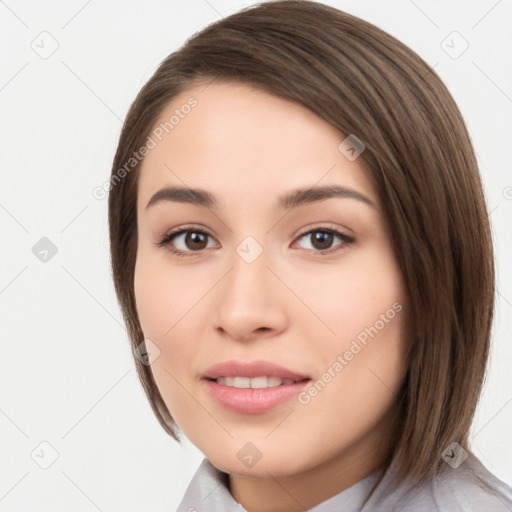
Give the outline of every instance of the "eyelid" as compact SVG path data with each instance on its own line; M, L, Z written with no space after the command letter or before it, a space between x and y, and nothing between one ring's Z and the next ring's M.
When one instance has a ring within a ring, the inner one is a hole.
M349 247L356 242L355 236L350 235L345 232L345 229L328 222L321 222L317 225L309 226L302 229L298 235L295 238L292 246L296 244L299 240L305 236L315 232L327 232L341 240L341 243L336 245L335 246L325 250L305 249L306 252L314 255L327 256L343 251L345 247ZM353 230L347 230L351 232Z
M329 222L318 222L311 226L311 225L301 229L296 236L296 238L300 237L312 231L331 230L335 231L340 232L348 237L352 236L345 232L348 231L352 231Z
M326 255L340 251L337 247L342 246L349 246L355 241L355 237L350 235L346 234L344 229L334 224L327 222L319 222L319 223L302 228L298 234L293 238L292 247L301 238L315 231L319 232L323 231L332 233L336 237L341 238L342 242L333 248L322 250L315 250L307 249L306 252L321 255ZM168 230L157 242L154 242L155 246L167 248L172 253L178 256L198 256L206 250L194 251L184 251L171 246L170 243L174 238L188 232L194 232L203 234L213 239L219 245L218 241L205 227L189 224Z
M157 241L153 243L158 246L163 246L169 242L164 242L172 237L177 236L186 232L191 231L204 234L210 237L219 243L213 235L209 231L209 230L199 225L191 224L186 224L180 226L176 228L173 228L165 232Z

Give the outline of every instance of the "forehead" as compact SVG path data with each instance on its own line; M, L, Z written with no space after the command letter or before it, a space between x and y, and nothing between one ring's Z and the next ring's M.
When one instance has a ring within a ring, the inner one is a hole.
M267 197L277 195L278 191L288 190L324 181L335 182L375 195L366 175L363 159L351 161L338 149L346 135L302 105L241 83L215 81L209 85L199 85L186 90L166 105L153 127L151 135L155 145L142 162L138 185L139 207L143 208L158 188L169 185L191 186L220 191L218 195L245 192Z

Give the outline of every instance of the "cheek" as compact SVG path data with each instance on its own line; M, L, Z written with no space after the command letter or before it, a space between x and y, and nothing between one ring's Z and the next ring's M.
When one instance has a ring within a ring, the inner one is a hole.
M309 319L306 336L315 347L313 357L317 359L316 379L300 400L301 405L295 417L299 430L311 428L313 423L322 427L322 437L328 441L317 448L319 457L329 457L329 451L354 444L378 426L395 401L406 371L404 357L406 340L404 328L406 315L401 275L396 267L381 260L380 264L356 266L351 268L351 272L341 272L315 280L316 284L311 294L311 282L304 283L304 289L309 288L308 299L322 314L322 320L334 331L335 335L322 328L323 335L319 335L317 318Z
M325 354L332 359L332 355L348 349L352 340L358 339L363 343L368 340L390 338L389 345L401 336L404 304L404 288L401 274L391 254L385 251L360 253L352 259L346 258L344 265L334 266L319 266L316 272L303 273L303 277L296 281L295 293L304 299L313 314L302 315L300 321L308 330L306 337L315 343L319 355Z
M171 327L170 322L171 318L165 319L164 311L173 311L173 301L161 280L156 279L157 270L153 267L149 265L145 265L143 260L139 258L136 265L134 280L134 290L137 310L142 329L146 338L160 338L163 333Z
M317 384L309 396L304 395L306 406L333 429L331 433L334 439L340 421L345 424L350 424L355 432L365 425L369 428L379 419L392 404L405 376L405 350L407 342L405 329L406 309L403 280L391 252L381 251L377 253L360 254L356 264L328 272L328 268L301 282L303 296L308 297L308 302L331 332L320 326L323 335L319 335L319 320L313 315L305 315L302 326L304 335L314 346L315 357L319 363L316 368Z
M150 262L141 255L137 260L134 278L134 291L139 319L145 338L149 338L159 349L159 354L150 367L153 377L162 397L174 420L181 429L187 422L187 418L196 417L202 412L193 408L196 404L186 391L194 356L197 352L200 334L190 332L202 324L193 305L205 294L203 288L195 290L190 288L190 280L184 282L183 273L176 269L164 268L154 260ZM187 290L185 297L182 290ZM185 334L184 329L189 329Z
M201 301L210 286L208 279L197 279L198 286L191 283L190 274L179 267L165 264L165 258L150 257L142 252L136 261L134 280L134 291L139 320L145 337L150 339L160 348L160 356L151 367L155 376L159 367L163 370L164 367L174 374L185 372L188 367L187 363L196 352L201 338L200 331L204 325L204 319L201 315Z
M185 288L183 273L178 269L174 269L164 265L160 257L156 258L143 249L139 251L135 266L134 279L134 292L139 319L143 330L146 337L153 337L160 340L171 335L180 318L184 316L186 306L189 302L191 292L190 288ZM183 295L183 290L187 290L187 296Z

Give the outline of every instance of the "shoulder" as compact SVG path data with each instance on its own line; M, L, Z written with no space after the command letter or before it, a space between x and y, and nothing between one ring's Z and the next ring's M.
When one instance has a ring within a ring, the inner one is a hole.
M468 459L457 468L447 467L442 473L422 485L413 485L403 484L398 493L381 501L382 511L405 512L512 512L512 488L499 479L489 471L473 453L468 453Z

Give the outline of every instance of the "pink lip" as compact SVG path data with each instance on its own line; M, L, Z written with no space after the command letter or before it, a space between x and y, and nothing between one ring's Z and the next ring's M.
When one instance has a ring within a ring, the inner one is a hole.
M232 377L239 376L252 378L262 376L268 376L279 377L283 379L291 379L297 381L310 378L307 376L290 370L282 366L266 361L255 361L245 362L230 360L215 365L209 369L204 373L203 378L210 379L216 379L220 377Z
M256 361L244 363L236 361L226 361L210 368L203 376L203 381L209 394L223 407L235 412L245 414L259 414L264 413L285 402L298 394L309 382L310 378L281 366L265 361ZM271 376L298 381L292 384L282 385L270 388L258 389L244 388L237 388L220 384L215 381L218 377L236 377L234 376L248 377Z

